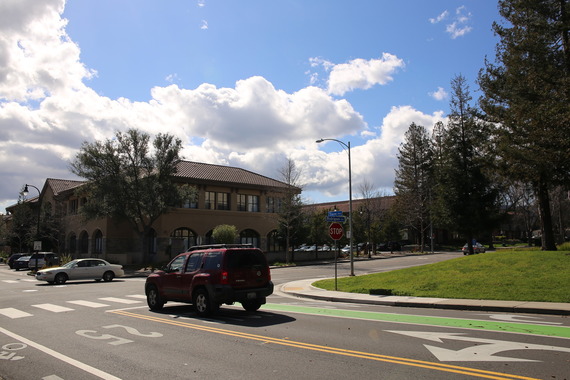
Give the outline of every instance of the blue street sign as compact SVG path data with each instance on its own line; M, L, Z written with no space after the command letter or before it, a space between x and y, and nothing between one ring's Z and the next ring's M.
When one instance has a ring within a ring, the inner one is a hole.
M327 216L326 219L327 222L334 222L345 223L346 221L346 217L344 216Z
M329 211L328 214L329 217L336 217L344 215L342 211Z

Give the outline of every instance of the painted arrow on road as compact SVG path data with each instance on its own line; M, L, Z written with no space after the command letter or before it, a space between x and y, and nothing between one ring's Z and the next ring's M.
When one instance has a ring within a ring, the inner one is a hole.
M534 323L552 325L561 325L564 323L553 322L541 321L540 317L514 315L502 314L494 314L490 315L486 314L479 314L482 315L489 316L490 319L492 319L510 322L521 323Z
M441 343L445 340L449 340L464 341L478 343L478 345L458 350L454 350L428 345L424 345L439 361L493 361L526 362L538 362L538 360L516 358L500 356L496 356L495 354L506 351L519 350L541 350L565 352L570 352L570 348L553 346L532 344L516 342L477 338L466 336L462 333L429 332L407 331L386 331L389 332L413 337Z

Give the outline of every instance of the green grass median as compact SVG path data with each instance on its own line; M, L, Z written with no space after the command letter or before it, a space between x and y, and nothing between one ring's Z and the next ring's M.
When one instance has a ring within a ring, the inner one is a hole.
M426 297L524 301L555 302L570 303L570 251L566 245L563 250L556 251L522 250L502 250L458 258L439 263L382 273L338 279L338 290L348 292L389 295ZM334 279L315 281L314 286L328 290L334 290Z

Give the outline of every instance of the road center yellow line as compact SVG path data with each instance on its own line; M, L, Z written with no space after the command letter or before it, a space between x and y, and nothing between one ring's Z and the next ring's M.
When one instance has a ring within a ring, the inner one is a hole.
M418 367L440 371L449 372L484 378L500 380L512 379L531 380L539 380L534 378L488 371L465 367L424 361L406 358L383 355L331 347L265 336L217 328L216 327L199 325L193 323L159 317L138 314L123 310L116 310L111 312L119 315L187 328L202 331L258 341L268 344L274 344L322 352L371 360Z

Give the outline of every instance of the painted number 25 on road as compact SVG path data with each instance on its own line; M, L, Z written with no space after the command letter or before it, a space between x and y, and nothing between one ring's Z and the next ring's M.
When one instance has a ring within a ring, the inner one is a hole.
M128 339L108 334L101 334L94 330L78 330L75 334L88 338L98 340L109 340L108 344L113 345L119 345L123 344L132 343L133 340ZM156 338L164 336L157 332L153 332L146 334L141 333L134 328L128 326L118 325L110 325L102 327L106 329L119 328L124 329L128 333L135 336L151 338Z

